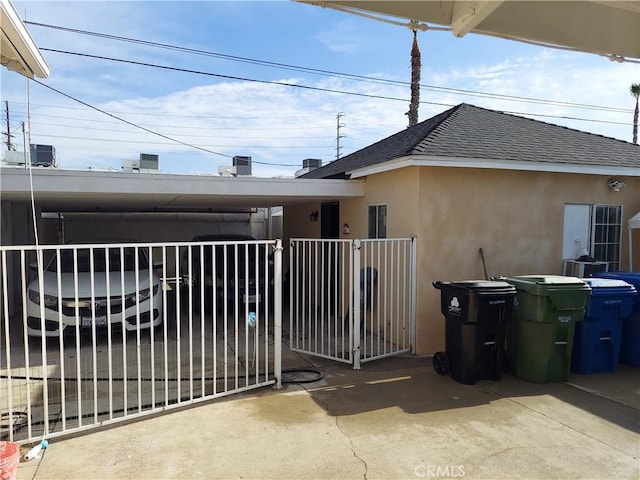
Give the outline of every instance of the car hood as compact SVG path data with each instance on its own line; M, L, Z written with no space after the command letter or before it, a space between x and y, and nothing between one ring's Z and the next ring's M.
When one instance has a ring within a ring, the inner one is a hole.
M106 272L94 272L93 277L93 297L107 297L107 282L109 286L109 295L115 296L137 292L136 286L141 290L149 288L149 270L138 271L138 286L136 283L136 272L124 272L124 282L122 281L121 272L109 272L108 278ZM76 294L74 273L61 273L60 278L61 291L59 295L63 298L74 298ZM91 274L87 272L77 274L78 298L88 298L92 295ZM58 276L56 272L43 272L44 294L58 296ZM38 278L30 283L29 288L37 292L40 291ZM151 279L154 286L159 284L158 276L152 275Z

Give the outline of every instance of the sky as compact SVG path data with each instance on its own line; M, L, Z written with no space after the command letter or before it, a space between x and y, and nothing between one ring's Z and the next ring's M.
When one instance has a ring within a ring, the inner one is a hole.
M159 154L159 168L162 173L217 175L219 167L231 166L233 156L250 156L255 177L291 177L300 169L305 158L321 159L324 164L354 152L407 128L410 95L412 30L330 9L285 0L253 1L14 1L15 7L51 69L50 78L27 82L21 75L1 69L2 133L9 128L16 149L23 151L27 140L21 124L30 125L30 143L55 146L60 169L121 169L123 161L139 159L140 153ZM640 82L640 63L615 63L601 56L542 47L474 34L458 38L449 32L430 30L418 33L421 61L420 122L463 102L631 142L635 100L629 92L631 84ZM7 127L6 104L11 118Z

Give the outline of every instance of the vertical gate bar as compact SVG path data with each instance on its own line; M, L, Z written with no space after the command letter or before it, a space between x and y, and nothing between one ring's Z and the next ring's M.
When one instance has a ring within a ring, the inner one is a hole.
M96 318L95 282L95 251L93 247L89 247L89 264L90 286L91 316L91 352L92 384L93 390L92 394L93 398L93 418L94 424L97 423L97 415L98 411L97 404L97 345Z
M333 316L333 328L329 328L329 332L334 331L333 337L329 336L330 346L333 345L334 355L337 356L338 352L338 337L337 339L338 331L338 316L337 312L338 298L339 274L338 251L340 244L338 240L334 240L331 249L332 263L331 274L331 278L333 282L332 295L330 298L332 301L329 307L328 322L330 322ZM329 353L331 356L331 348L329 348Z
M213 280L210 294L212 295L212 372L212 378L213 390L212 388L213 395L217 394L217 369L218 365L217 354L217 340L218 342L217 333L218 311L217 293L216 289L218 288L215 279L217 278L216 263L217 263L215 258L216 254L215 247L211 246L211 251L212 253L210 258L211 264L210 266Z
M43 274L44 270L43 259L43 248L39 246L36 247L38 273L40 296L40 301L41 329L42 333L40 339L42 370L42 387L44 415L44 433L49 434L49 402L47 360L45 326L44 285L44 281ZM58 292L58 298L60 298L60 292Z
M141 330L140 326L141 320L140 303L136 301L136 350L137 372L137 404L138 413L142 412L142 377L141 346ZM135 292L140 292L140 281L138 272L140 271L139 252L139 246L134 246L134 255L135 287Z
M249 334L250 328L248 324L249 306L249 297L251 290L249 271L250 271L250 245L248 244L243 245L244 253L244 291L242 300L244 307L244 314L243 318L245 347L244 376L245 376L244 383L245 387L249 382L249 370L250 366L249 357L250 359ZM238 264L236 264L237 269Z
M383 321L383 353L387 353L391 351L390 346L388 351L387 325L393 321L390 317L387 308L391 304L390 295L387 285L390 284L393 290L393 271L392 267L393 263L392 260L394 240L389 240L384 243L385 250L384 251L385 264L384 273L384 283L385 287L384 290L382 288L383 283L380 278L378 281L378 290L384 292L384 305L382 309ZM389 249L391 249L391 254L389 253Z
M303 282L304 287L303 292L304 298L303 296L304 307L302 320L304 330L302 338L302 347L306 350L310 350L312 317L311 316L311 273L312 269L311 260L313 256L312 245L311 241L306 240L304 241L305 249L305 257L303 260Z
M65 403L66 397L65 368L64 355L64 336L62 324L62 304L61 269L58 261L56 272L56 280L58 296L57 306L58 322L59 326L58 335L59 357L60 367L60 389L62 424L62 431L66 430L66 407ZM60 247L55 247L54 252L57 259L60 259Z
M123 414L126 418L128 414L128 368L127 361L128 363L127 352L127 333L124 323L121 328L122 342L122 353L123 387L123 405L124 403ZM121 304L124 309L125 301L125 290L123 287L125 283L125 277L124 264L121 260L120 264ZM125 250L121 245L119 249L121 259L124 258Z
M282 386L282 294L281 290L282 286L282 244L280 239L276 240L274 256L274 375L276 382L275 387L279 390Z
M228 248L223 244L223 286L223 338L224 360L223 364L224 370L224 385L223 390L228 391L228 322L227 318L228 312L228 268L227 264L228 258Z
M395 253L394 268L396 279L396 286L394 296L394 304L392 311L394 316L397 320L394 325L393 338L393 345L399 350L403 350L400 334L401 329L404 324L404 319L401 313L401 306L403 302L402 293L404 288L405 278L402 272L402 263L405 241L403 240L396 245Z
M164 372L164 406L169 405L169 357L167 337L167 318L169 314L167 306L167 289L163 287L162 292L162 357ZM175 283L175 315L176 321L180 321L180 296L182 292L182 280L179 250L178 246L173 246L175 263L175 274L176 278ZM162 278L167 278L167 262L169 258L166 245L162 245Z
M31 400L30 357L29 353L30 349L30 337L28 336L27 321L27 298L28 293L27 280L27 271L25 249L21 247L20 252L20 268L22 299L23 335L23 350L25 362L25 373L26 383L27 421L28 437L32 439L32 409ZM10 442L13 438L13 431L10 432ZM13 411L12 403L9 411ZM12 394L10 398L12 402Z
M289 298L289 342L290 348L296 348L294 339L296 331L294 327L294 312L296 309L297 301L294 292L294 283L297 285L298 282L294 282L297 277L295 268L297 261L296 256L299 249L295 249L294 246L296 242L290 239L289 244Z
M330 240L324 241L321 240L319 245L320 247L320 285L319 283L320 291L319 307L317 304L315 309L318 320L316 323L316 335L318 332L318 328L320 331L320 353L325 353L325 331L324 324L325 320L326 288L326 283L328 280L326 270L328 266L327 251L330 244Z
M155 288L153 270L154 272L153 250L151 245L148 246L149 257L147 262L148 274L149 294L150 300L149 307L150 351L151 397L151 409L155 408L156 404L156 395L155 388L156 384L155 371L155 329L154 324L155 320L154 315ZM161 284L159 280L158 287L160 290Z
M318 327L318 320L317 316L318 310L318 265L319 261L318 258L319 254L318 252L319 248L318 241L314 241L314 252L313 275L313 305L311 314L312 318L312 324L313 328L312 337L314 340L314 352L318 352L318 337L317 333Z
M8 301L7 264L6 257L7 251L2 249L2 299L5 339L5 361L7 372L6 378L7 386L7 403L6 407L8 412L9 432L9 441L13 441L13 415L14 411L13 404L13 397L11 351L9 323ZM29 415L28 426L31 427L31 420ZM28 344L25 341L25 350ZM5 406L2 401L3 410ZM0 391L4 391L1 387ZM31 436L30 431L28 436Z
M301 285L301 306L300 310L301 330L299 333L300 337L300 345L302 349L308 350L308 343L310 340L310 328L309 323L310 313L310 309L308 305L310 300L309 273L311 267L310 260L311 257L310 242L306 240L301 240L303 248L303 254L301 264L302 269L300 281Z
M206 367L205 363L206 357L205 332L205 317L206 313L204 305L204 296L201 294L200 311L200 333L201 343L200 347L201 363L201 397L206 397ZM201 271L201 283L204 283L204 268L205 256L201 255L200 259Z
M341 336L340 347L344 359L345 345L345 323L344 319L345 315L345 297L344 293L346 284L348 287L348 282L345 282L345 250L344 248L346 244L344 242L340 244L340 263L339 267L341 282L341 291L339 303L340 321L339 326L340 330L339 332Z
M188 302L187 326L188 334L188 371L189 399L193 400L193 295L189 295ZM203 286L201 281L199 287L201 292L199 297L202 299ZM178 397L178 402L180 403L182 399ZM202 244L200 248L202 252ZM189 261L190 265L193 262Z
M205 278L204 261L205 263L204 245L200 245L199 264L199 281L198 283L200 291L199 298L199 306L201 329L201 396L205 396L205 383L204 379L205 375L204 373L205 369L204 364L205 357L204 352L204 318L206 313L205 308L205 295L209 295L208 289L205 290ZM193 307L193 303L192 296L190 296L191 300L190 307L190 311Z
M74 308L75 320L75 341L76 350L75 354L76 362L77 400L78 422L78 426L81 427L83 418L82 409L82 380L81 357L80 334L79 294L78 275L78 262L77 247L73 247L72 251L73 255L73 266L74 288L74 298L75 304Z
M360 240L354 240L352 244L354 252L353 255L353 265L352 269L353 281L353 286L352 293L350 296L353 303L352 312L353 310L353 319L351 320L352 326L351 330L353 333L353 369L360 369L361 354L360 339L360 331L361 327L360 320L360 256L361 243Z
M415 326L416 304L416 297L417 257L417 237L412 237L411 242L411 262L410 260L411 269L410 298L410 310L409 314L410 316L409 320L410 324L410 340L411 352L415 354Z
M380 307L381 303L379 287L381 283L381 279L379 278L376 287L376 296L372 295L371 304L372 312L375 306L376 318L376 332L375 337L376 345L375 354L372 346L372 355L380 355L381 345L380 339L381 321L381 309ZM383 252L386 244L386 240L378 240L375 244L377 255L377 265L380 278L383 269L383 262L384 260L382 252ZM377 305L374 305L374 298L377 303ZM372 342L374 338L372 334Z
M341 310L340 308L342 331L342 342L341 346L343 354L347 351L347 360L351 360L351 329L349 329L346 339L345 336L345 325L349 320L344 317L346 317L345 313L350 311L348 302L351 290L351 277L350 273L351 261L351 242L346 242L342 244L342 266L341 270L342 276L342 285L340 299ZM347 344L345 349L345 340Z
M402 273L403 277L402 308L402 314L403 322L401 331L402 333L402 349L408 349L407 340L407 335L410 333L408 329L409 325L409 315L407 306L409 305L410 299L408 294L410 285L409 267L410 265L409 261L410 257L410 249L411 243L406 241L403 243L403 262Z
M112 341L111 336L112 332L111 319L111 280L110 263L111 249L107 247L105 254L106 259L105 262L106 289L107 305L106 323L107 331L107 355L108 377L108 410L109 420L113 420L113 381L112 358ZM124 314L124 305L122 305L122 327L124 328L125 323ZM64 376L62 376L62 382L64 385Z
M178 295L178 300L176 304L176 382L177 386L176 391L176 403L181 403L182 393L182 382L181 347L182 333L181 329L182 319L182 312L180 299L180 295ZM188 252L187 266L189 279L190 280L188 294L191 299L193 291L191 279L192 279L192 267L191 269L192 261L192 245L187 246ZM178 261L179 255L178 251L176 249L176 261Z
M233 298L235 303L233 308L234 312L234 378L235 376L234 384L234 388L238 388L239 384L238 374L239 376L239 320L238 295L239 291L238 284L239 280L238 267L238 246L236 242L234 245L234 277L235 281L234 286L234 293Z
M398 350L396 343L395 344L394 328L399 322L399 320L395 314L396 303L397 297L397 293L401 279L396 270L397 266L397 259L394 255L394 251L397 257L399 251L400 241L395 241L391 244L390 265L391 290L385 285L385 290L389 293L390 297L389 302L389 309L388 313L389 317L389 342L390 348L394 351Z

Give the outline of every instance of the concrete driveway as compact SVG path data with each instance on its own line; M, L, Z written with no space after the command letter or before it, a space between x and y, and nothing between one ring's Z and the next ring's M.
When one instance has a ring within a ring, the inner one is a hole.
M357 372L345 365L307 358L288 352L284 367L317 368L324 376L313 383L288 383L279 392L269 387L103 430L64 439L54 439L40 459L18 465L19 479L162 479L167 478L336 479L408 479L413 478L560 479L636 479L640 477L640 367L621 366L616 374L573 375L567 383L534 384L506 375L499 381L483 381L469 387L435 373L427 357L393 357L369 364Z

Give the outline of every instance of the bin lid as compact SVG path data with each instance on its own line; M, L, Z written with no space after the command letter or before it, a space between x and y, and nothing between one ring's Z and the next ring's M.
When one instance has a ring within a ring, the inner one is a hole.
M505 281L493 280L460 280L462 281L442 282L434 282L433 286L438 289L447 288L462 289L477 293L509 293L513 292L515 294L516 290L514 286Z
M549 286L559 285L560 286L568 286L573 285L584 286L586 282L576 277L553 275L532 275L530 276L524 276L506 277L506 281L514 281L518 283L526 283Z
M640 272L601 272L597 273L593 273L592 277L622 280L636 287L636 289L640 287Z
M586 283L591 287L593 296L598 295L636 295L636 288L632 285L622 280L617 279L595 278L585 278L584 281Z
M527 276L504 277L505 281L515 285L517 289L526 291L538 295L546 294L551 291L562 291L566 290L581 291L581 290L590 291L590 287L583 281L577 277L573 277L554 275L533 275Z

